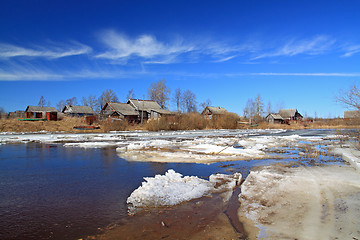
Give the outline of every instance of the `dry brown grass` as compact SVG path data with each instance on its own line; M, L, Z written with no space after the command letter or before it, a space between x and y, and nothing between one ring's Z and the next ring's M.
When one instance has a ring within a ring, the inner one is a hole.
M58 132L62 131L67 132L79 132L78 130L74 130L73 127L80 125L85 125L80 118L72 117L65 117L59 121L18 121L18 119L0 119L0 132L37 132L41 131Z
M262 122L258 124L258 126L252 128L260 129L268 129L266 128L273 129L343 129L356 128L360 128L360 121L358 120L354 120L342 119L338 118L336 119L318 119L312 122L290 122L290 124L273 124L266 122ZM245 125L247 129L248 128L251 128L249 125Z
M179 114L173 117L166 118L164 117L157 120L152 120L146 123L142 126L139 124L130 124L127 122L117 121L113 122L103 121L99 121L93 124L101 127L100 129L94 130L77 130L73 129L74 126L85 125L81 118L71 117L65 117L59 121L19 121L16 119L0 119L0 132L37 132L41 131L58 132L99 132L120 131L143 130L155 131L166 130L190 130L213 129L269 129L339 129L360 128L360 120L332 119L319 119L311 123L306 122L290 123L289 125L285 124L272 124L265 122L261 122L255 128L248 125L238 124L238 116L235 114L229 114L209 120L205 119L198 113L191 113L189 114Z
M231 113L222 115L217 117L213 119L204 119L203 116L198 113L189 113L187 114L179 114L174 117L164 118L149 121L146 125L145 128L150 131L169 130L190 130L213 129L235 129L239 127L237 123L239 119L238 115Z
M130 129L130 125L127 121L123 121L117 120L119 121L114 121L110 122L110 121L105 120L98 123L102 126L101 127L102 131L106 132L113 131L123 131L128 130Z
M148 131L170 130L198 130L205 129L206 127L206 120L204 120L200 114L196 113L191 113L187 114L179 114L175 116L171 117L163 117L159 119L150 120L150 121L145 124L145 129L150 130Z

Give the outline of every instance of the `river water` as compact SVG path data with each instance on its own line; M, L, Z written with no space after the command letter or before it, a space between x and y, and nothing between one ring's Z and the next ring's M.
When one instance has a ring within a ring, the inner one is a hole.
M115 148L87 149L65 147L61 144L29 143L25 144L10 144L0 145L0 239L77 239L99 233L99 230L127 216L127 209L126 200L133 190L140 186L144 177L159 174L163 174L169 169L173 169L181 174L206 178L215 173L226 173L241 172L245 178L252 166L267 164L284 160L254 160L207 164L185 163L165 163L129 162L117 156Z

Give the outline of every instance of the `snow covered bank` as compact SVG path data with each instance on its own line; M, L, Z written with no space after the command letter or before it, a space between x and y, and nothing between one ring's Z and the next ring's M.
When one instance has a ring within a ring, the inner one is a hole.
M348 162L358 171L360 171L360 151L355 148L352 144L348 144L347 146L341 147L335 147L333 151L334 153L342 156L344 160Z
M260 170L251 172L241 187L241 193L239 199L241 206L238 212L250 239L360 239L360 174L349 166L306 167L292 168L277 166L268 166Z
M134 190L127 200L129 212L129 214L133 214L140 209L149 207L168 206L180 204L180 203L205 196L211 195L213 193L224 193L224 200L228 201L236 184L240 182L241 178L241 174L237 173L233 175L229 175L219 174L210 176L209 181L193 176L188 176L182 177L181 173L176 173L174 170L170 169L163 175L157 175L154 177L145 177L144 181L138 189Z

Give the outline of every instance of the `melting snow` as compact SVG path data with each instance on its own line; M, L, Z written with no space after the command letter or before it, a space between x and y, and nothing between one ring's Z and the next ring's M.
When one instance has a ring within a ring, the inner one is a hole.
M251 239L360 239L360 181L359 174L352 168L348 166L306 167L292 168L268 166L261 170L251 172L241 187L239 215Z
M152 207L177 205L177 204L194 199L220 192L224 193L224 200L228 201L236 184L240 182L241 178L241 174L237 173L233 175L226 175L222 174L212 175L209 177L209 181L193 176L187 176L183 177L180 173L176 173L174 170L170 169L163 175L157 175L154 177L145 177L142 186L132 192L127 201L129 205L129 214L133 214L138 210L143 208Z
M253 129L249 130L215 130L181 131L153 132L141 131L127 132L123 132L80 134L56 134L52 133L40 134L8 134L0 135L0 144L15 143L28 143L32 142L47 143L55 143L62 144L66 147L97 148L116 147L118 156L129 161L175 162L185 162L208 163L222 161L258 159L274 158L280 157L268 152L272 149L286 146L289 144L296 145L302 142L321 142L331 137L330 135L305 137L295 134L288 136L274 136L273 134L284 132L286 130L262 130Z

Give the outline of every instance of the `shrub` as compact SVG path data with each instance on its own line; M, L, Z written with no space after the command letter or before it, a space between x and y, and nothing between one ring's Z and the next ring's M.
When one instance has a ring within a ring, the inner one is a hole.
M110 120L105 120L101 122L101 124L103 131L107 132L110 131L124 131L128 129L129 125L128 121L124 120L116 120L108 121Z
M237 114L233 113L227 113L225 114L224 114L216 116L212 119L211 118L209 126L210 128L221 129L236 129L238 126L238 122L240 119L240 118Z
M170 130L174 130L172 129L171 128L171 123L170 123L168 118L166 117L162 117L158 119L153 119L147 122L145 128L150 131Z
M206 120L198 113L188 113L186 114L182 114L179 116L178 117L178 129L176 130L198 130L205 129L206 127Z

